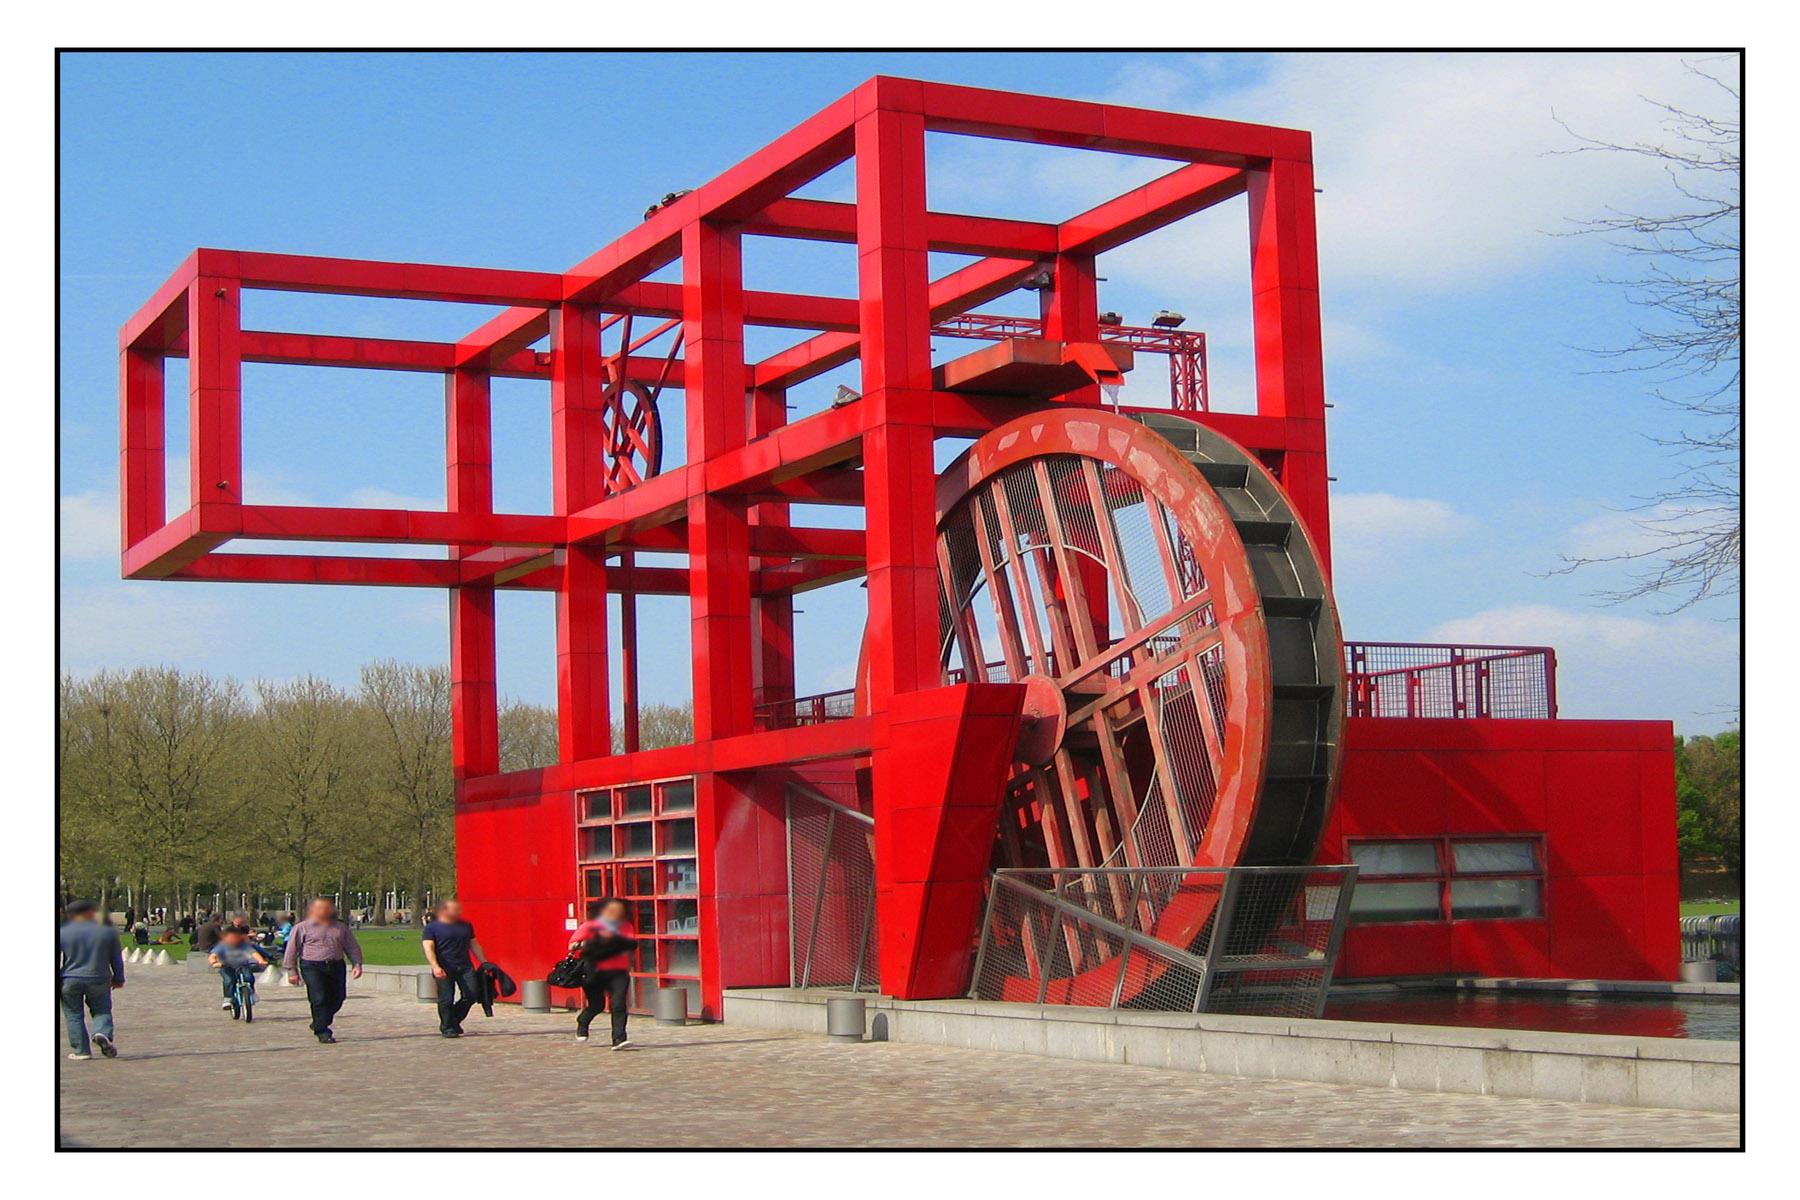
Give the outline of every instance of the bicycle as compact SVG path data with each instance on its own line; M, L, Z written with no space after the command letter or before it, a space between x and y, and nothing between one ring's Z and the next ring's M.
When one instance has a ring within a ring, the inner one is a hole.
M234 1021L240 1019L247 1023L252 1022L256 997L255 985L256 981L256 969L248 964L235 966L231 997L231 1010Z

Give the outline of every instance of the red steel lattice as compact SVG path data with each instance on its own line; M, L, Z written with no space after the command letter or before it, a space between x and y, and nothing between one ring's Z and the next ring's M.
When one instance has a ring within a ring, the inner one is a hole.
M1247 194L1256 412L1208 412L1202 353L1171 353L1178 407L1250 449L1274 472L1324 559L1330 547L1311 142L1303 131L878 76L705 185L673 198L616 241L561 274L204 249L190 256L121 331L122 560L127 577L430 587L449 591L460 887L488 942L524 959L553 958L576 873L572 807L578 791L649 779L692 778L698 845L698 977L706 1012L717 1014L721 986L781 980L786 897L765 773L863 765L873 795L882 988L901 997L951 994L963 987L987 864L986 847L967 835L1006 777L1020 702L1007 684L943 685L939 655L933 444L940 437L976 437L1037 407L1098 405L1098 386L1035 396L938 387L930 353L933 330L956 334L985 304L1044 274L1033 337L1088 371L1139 332L1101 326L1095 256L1224 200ZM242 489L242 363L302 364L432 373L446 380L445 511L249 504ZM1055 224L932 211L925 204L927 133L1034 143L1166 160L1172 169L1152 182ZM865 577L869 612L867 712L844 720L758 722L755 705L793 698L793 595L827 581ZM555 594L559 764L499 774L493 598L506 588ZM505 311L453 343L244 329L245 289L501 305ZM686 746L637 750L635 596L688 597L695 742ZM495 512L489 387L494 377L546 380L550 387L552 513ZM761 291L744 286L744 237L808 238L856 245L859 278L854 298ZM189 506L165 513L164 362L188 358ZM263 540L449 547L448 558L219 553L228 543ZM860 400L789 421L788 391L852 360L861 363ZM655 469L641 393L679 395L687 461ZM851 160L857 184L853 204L795 198L796 188ZM813 528L792 521L791 504L861 505L864 529ZM745 356L749 326L801 331L801 341L757 361ZM622 598L621 694L609 687L608 595ZM976 256L974 263L932 278L932 252ZM679 337L674 348L655 354L630 321ZM686 553L687 566L641 566L638 552ZM1157 335L1160 346L1203 348L1194 335ZM624 723L626 753L611 753L614 715ZM676 264L679 284L649 278ZM734 936L719 936L728 898Z

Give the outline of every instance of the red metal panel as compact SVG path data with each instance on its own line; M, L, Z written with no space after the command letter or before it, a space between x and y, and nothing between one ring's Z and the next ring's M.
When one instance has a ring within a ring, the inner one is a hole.
M1546 882L1546 910L1553 913L1550 952L1554 975L1563 977L1613 979L1670 978L1673 972L1659 973L1664 966L1653 959L1653 940L1645 924L1645 880L1639 875L1554 875Z
M1548 978L1557 974L1550 952L1550 923L1545 920L1478 920L1451 922L1451 973L1487 977Z
M1363 979L1448 975L1453 968L1451 924L1440 922L1366 925L1353 925L1346 934L1338 978Z
M1446 751L1433 756L1431 769L1445 781L1447 800L1444 832L1454 834L1537 832L1546 829L1546 789L1547 755L1536 750L1506 751Z
M1636 750L1612 751L1573 751L1550 754L1547 783L1548 869L1552 875L1638 875L1643 868L1643 839L1640 800L1642 777Z

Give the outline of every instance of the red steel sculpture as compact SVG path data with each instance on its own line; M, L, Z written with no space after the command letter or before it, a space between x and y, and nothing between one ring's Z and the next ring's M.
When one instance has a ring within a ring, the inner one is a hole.
M1334 794L1345 701L1340 637L1328 587L1327 465L1310 135L1295 130L877 76L706 185L670 197L625 236L562 274L199 249L121 331L123 567L128 578L436 587L449 592L459 887L490 947L523 965L555 958L573 901L606 891L692 896L691 961L645 967L653 980L693 979L710 1015L726 986L786 983L790 958L784 800L793 784L830 788L873 820L874 948L883 992L910 999L962 994L992 866L1188 866L1310 863ZM248 362L427 372L445 377L447 509L442 512L247 504L241 463L241 364ZM1209 411L1201 335L1121 327L1096 299L1096 256L1237 195L1247 195L1256 378L1254 414ZM1008 140L1167 160L1167 174L1057 224L936 212L927 203L926 134ZM496 695L495 590L555 592L559 763L501 774ZM250 330L239 322L245 288L502 305L505 311L453 344ZM687 596L692 648L693 744L639 749L636 599L643 595ZM855 702L831 707L794 696L794 596L854 577L866 580L868 615ZM549 381L553 512L545 515L494 512L489 383L496 377ZM754 236L854 244L855 298L750 290L743 279L743 241ZM651 783L659 813L688 813L697 878L657 880L663 825L638 855L582 822ZM164 361L189 359L190 507L165 514ZM1171 355L1172 408L1120 409L1114 388L1140 351ZM219 553L228 542L264 540L448 547L448 557ZM790 421L789 390L854 360L862 387ZM855 203L796 198L794 191L842 163L854 163ZM1205 905L1169 905L1153 932L1185 946L1210 917ZM861 507L862 530L798 525L792 505ZM1037 318L983 315L980 306L1023 287L1037 291ZM759 362L745 356L751 326L805 335ZM992 340L974 353L934 366L933 336ZM933 463L938 438L975 439L941 477ZM686 459L667 461L664 421L680 421ZM933 278L934 251L976 260ZM686 566L643 565L647 553L686 555ZM620 695L608 686L613 647L622 655ZM646 910L657 935L677 924Z

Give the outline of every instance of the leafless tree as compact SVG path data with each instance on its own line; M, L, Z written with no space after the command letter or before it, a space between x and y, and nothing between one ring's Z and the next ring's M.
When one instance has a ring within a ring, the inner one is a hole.
M244 811L241 747L248 711L238 684L166 668L142 668L104 679L95 702L116 776L108 782L106 817L116 835L139 847L145 873L155 870L167 885L170 912L191 907L197 872L207 867L211 844L238 821Z
M279 853L291 873L287 878L296 896L306 896L323 858L341 859L340 847L357 834L349 817L358 809L366 810L372 783L367 768L367 722L358 720L353 700L336 686L310 676L285 684L257 683L258 719L251 723L251 755L258 796L258 816L250 831L258 843Z
M498 716L498 730L501 770L509 772L555 765L559 753L556 711L547 707L520 702L509 702L500 708Z
M435 881L448 882L454 875L453 786L451 759L451 720L449 672L443 666L421 667L386 660L367 665L361 671L361 695L376 717L375 745L383 787L379 799L386 811L371 816L385 816L396 828L401 862L410 880L412 920L419 923L429 885Z
M1564 572L1599 563L1624 564L1630 583L1601 595L1611 603L1655 595L1675 611L1739 587L1741 555L1741 106L1738 59L1712 60L1687 68L1718 89L1717 111L1711 115L1649 100L1662 114L1663 137L1654 142L1615 142L1569 130L1582 144L1566 152L1637 155L1661 164L1673 190L1667 209L1659 214L1615 211L1575 222L1574 235L1602 236L1633 264L1633 272L1615 281L1644 314L1630 343L1594 352L1610 361L1609 369L1643 373L1658 398L1682 415L1679 433L1656 440L1669 451L1676 468L1664 486L1631 507L1642 546L1610 554L1565 558Z

